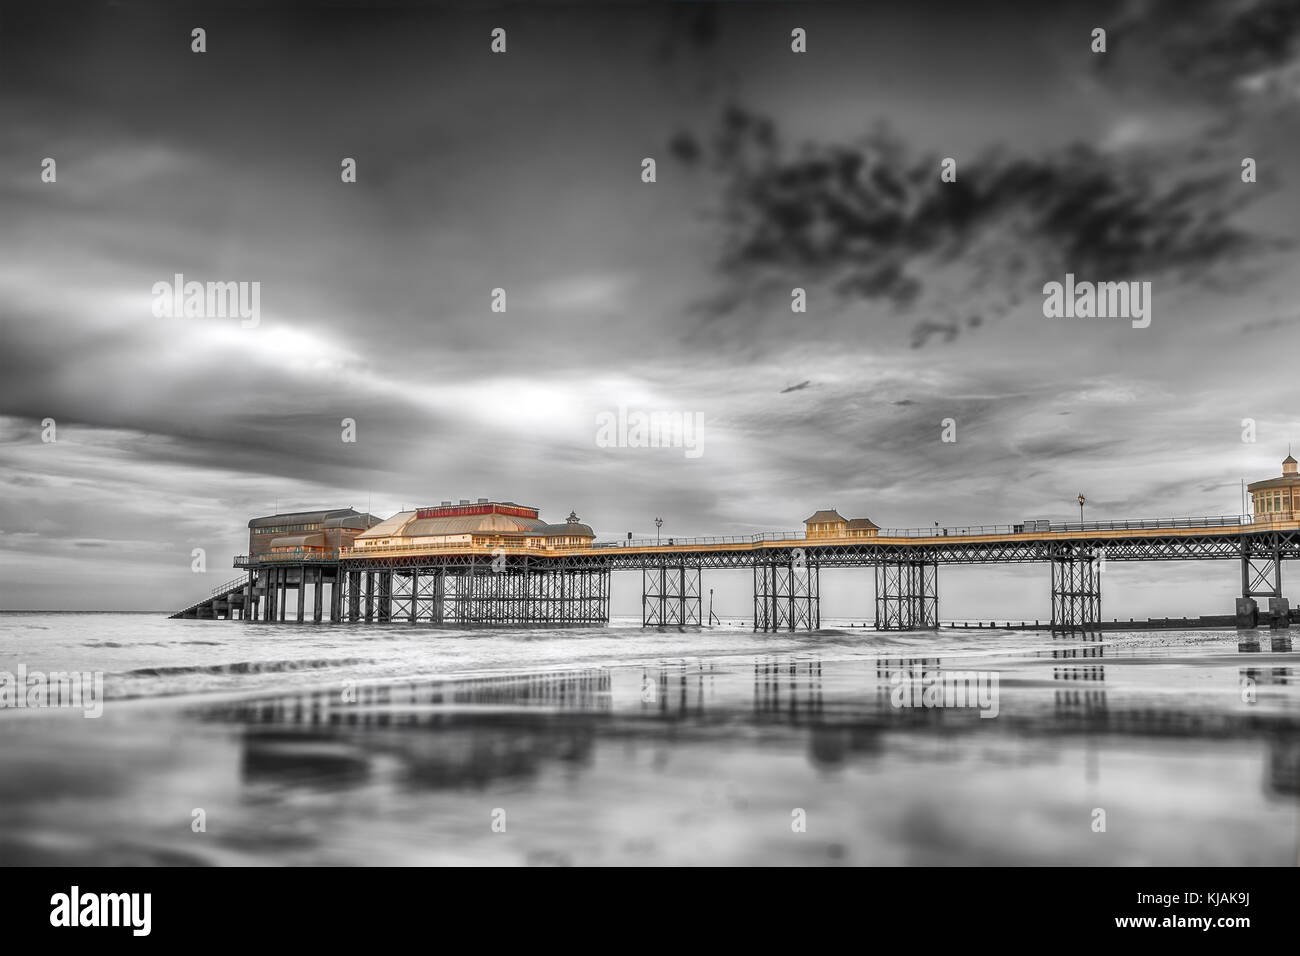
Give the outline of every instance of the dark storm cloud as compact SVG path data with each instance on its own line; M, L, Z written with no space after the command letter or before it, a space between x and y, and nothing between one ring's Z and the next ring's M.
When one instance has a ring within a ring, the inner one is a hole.
M1279 79L1276 70L1294 65L1300 41L1300 4L1294 0L1248 0L1242 3L1219 0L1155 0L1133 5L1110 32L1112 56L1096 58L1095 64L1100 74L1115 72L1137 60L1142 68L1166 69L1170 80L1182 85L1184 94L1227 98L1252 91L1240 85L1256 77L1262 82L1255 92L1267 87L1270 78Z
M939 156L919 154L894 133L881 129L852 144L787 146L773 120L733 106L724 112L712 142L711 163L723 179L719 267L725 286L706 306L714 321L753 301L796 286L827 285L841 301L876 301L903 315L924 314L913 326L913 348L936 337L948 343L988 318L999 318L1066 271L1101 281L1173 279L1179 283L1224 273L1262 249L1277 249L1280 243L1235 225L1233 217L1247 201L1231 164L1172 167L1168 153L1110 155L1083 143L1040 157L1017 156L1004 148L958 164L957 182L942 182Z

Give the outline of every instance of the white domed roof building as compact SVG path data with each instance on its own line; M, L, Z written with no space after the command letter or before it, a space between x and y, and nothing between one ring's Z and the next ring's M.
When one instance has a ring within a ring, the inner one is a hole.
M433 548L500 547L550 550L557 548L589 546L594 539L595 533L572 512L564 524L549 524L540 519L538 509L508 501L479 500L474 503L463 498L457 505L445 500L438 506L400 512L356 537L354 548L358 551Z

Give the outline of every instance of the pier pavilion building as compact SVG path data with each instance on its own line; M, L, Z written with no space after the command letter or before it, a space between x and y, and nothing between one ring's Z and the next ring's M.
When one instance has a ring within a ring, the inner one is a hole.
M1282 472L1280 476L1248 484L1247 489L1251 496L1252 509L1255 520L1294 520L1300 509L1300 474L1297 469L1297 460L1289 454L1282 462Z

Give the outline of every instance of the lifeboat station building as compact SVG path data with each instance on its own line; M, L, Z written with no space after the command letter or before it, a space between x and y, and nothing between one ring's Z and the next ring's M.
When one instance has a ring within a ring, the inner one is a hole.
M328 555L337 557L338 550L352 546L357 536L381 521L378 517L347 508L340 509L280 514L250 519L248 555L255 561L262 555L274 554L289 558L296 554L318 558Z

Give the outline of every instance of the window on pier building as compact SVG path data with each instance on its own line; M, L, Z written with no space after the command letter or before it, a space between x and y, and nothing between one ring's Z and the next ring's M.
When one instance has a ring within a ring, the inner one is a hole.
M1255 493L1256 512L1266 514L1275 514L1291 512L1293 508L1292 492L1287 489Z
M1297 493L1300 488L1300 465L1293 456L1289 455L1282 461L1282 475L1248 485L1247 490L1250 491L1254 514L1266 516L1293 516L1300 508L1300 497Z

